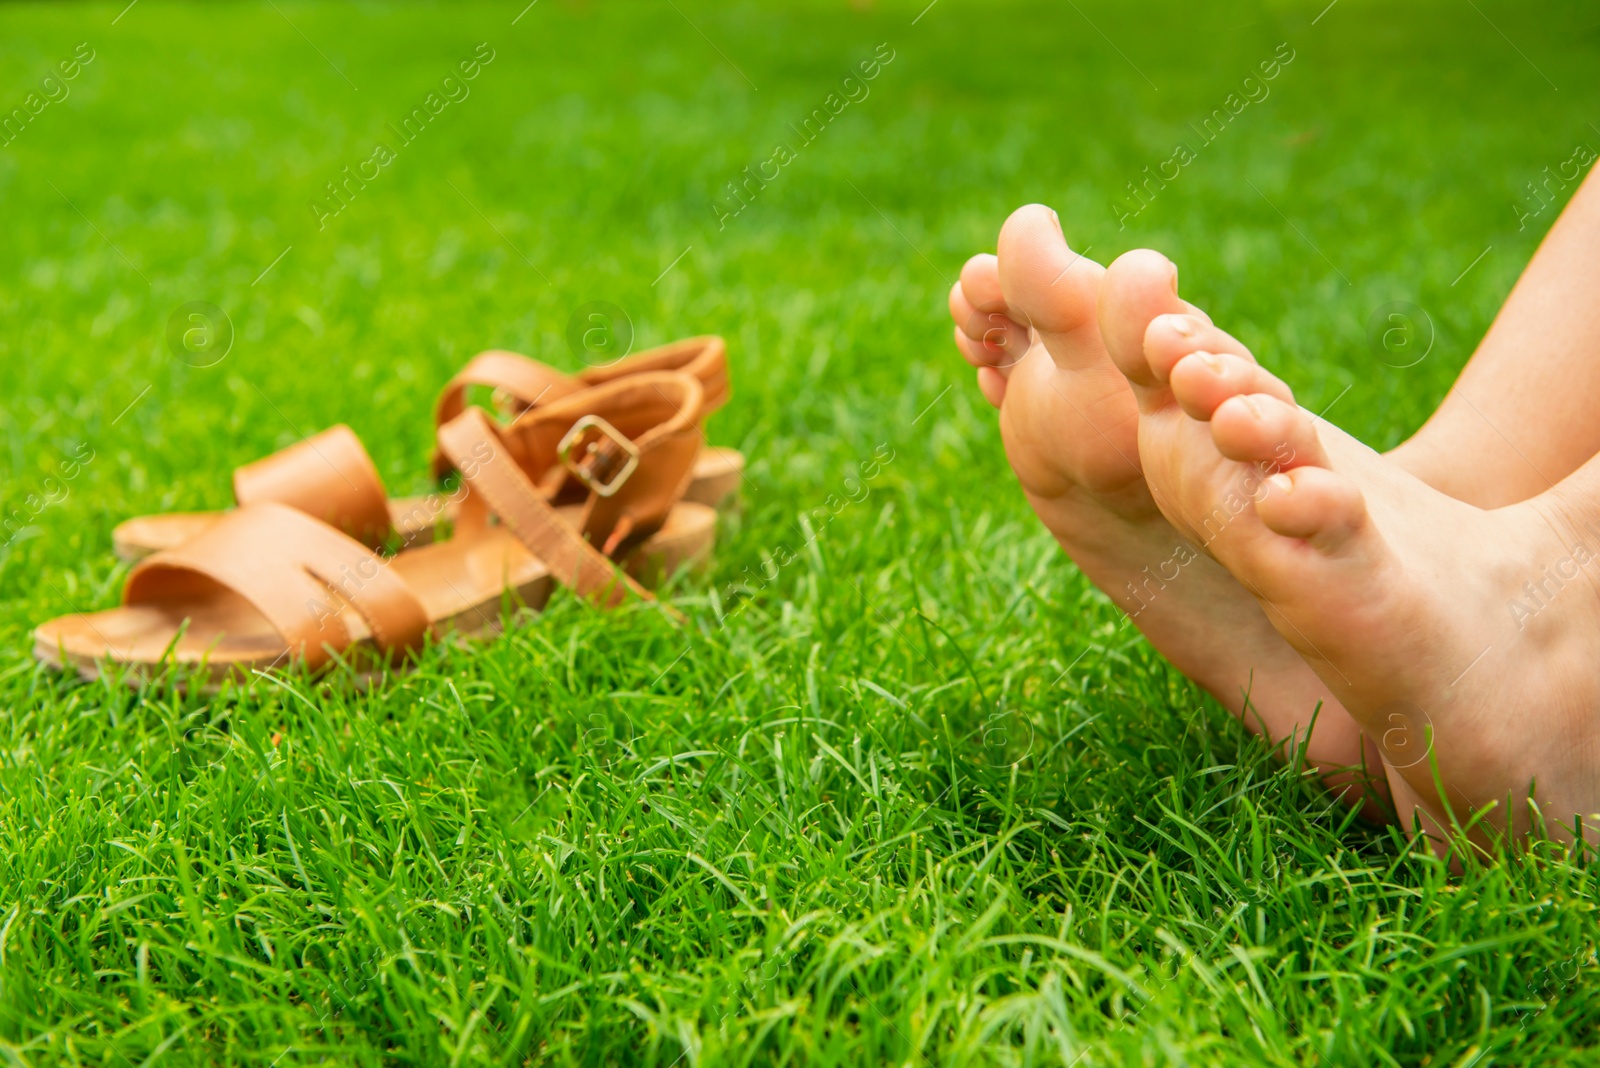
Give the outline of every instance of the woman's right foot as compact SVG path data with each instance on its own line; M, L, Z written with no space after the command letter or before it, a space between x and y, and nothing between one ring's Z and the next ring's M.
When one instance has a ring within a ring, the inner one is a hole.
M1139 445L1146 476L1173 524L1197 540L1260 601L1284 638L1326 679L1352 718L1382 742L1385 774L1404 823L1416 818L1438 840L1481 815L1473 837L1484 845L1500 837L1488 827L1600 841L1600 581L1591 544L1600 526L1600 457L1540 496L1485 511L1448 497L1297 404L1288 386L1255 363L1243 346L1194 314L1149 315L1142 294L1173 276L1172 264L1157 253L1137 250L1118 258L1101 286L1102 330L1144 339L1140 349L1113 352L1138 398ZM1278 468L1261 484L1262 466Z
M1308 759L1328 773L1364 764L1379 776L1378 753L1314 672L1275 630L1253 595L1168 523L1150 492L1138 458L1138 402L1110 355L1108 345L1141 350L1143 336L1101 336L1096 307L1104 268L1069 250L1053 210L1034 204L1014 212L1001 231L997 256L978 256L969 261L949 299L959 349L978 370L979 388L998 410L1006 453L1032 507L1083 573L1121 608L1169 662L1274 743L1301 744L1316 721L1305 752ZM1158 314L1200 312L1177 296L1175 276L1129 296L1151 319ZM1349 771L1329 777L1330 786L1348 785Z

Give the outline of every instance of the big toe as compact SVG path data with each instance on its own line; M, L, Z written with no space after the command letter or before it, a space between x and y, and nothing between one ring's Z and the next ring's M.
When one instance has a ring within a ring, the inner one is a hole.
M1022 206L1006 220L999 237L998 277L1010 313L1035 329L1058 366L1075 371L1105 360L1095 315L1096 297L1105 269L1069 247L1055 212L1040 204Z
M1165 367L1153 366L1145 351L1146 332L1158 316L1186 317L1189 330L1199 339L1212 337L1209 317L1178 295L1178 274L1176 266L1162 254L1151 250L1133 250L1117 258L1106 271L1098 296L1098 320L1100 332L1112 360L1138 391L1165 391ZM1183 325L1184 317L1174 321Z

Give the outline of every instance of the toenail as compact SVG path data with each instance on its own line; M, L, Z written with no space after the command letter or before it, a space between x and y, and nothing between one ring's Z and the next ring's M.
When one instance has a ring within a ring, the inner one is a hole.
M1293 490L1294 486L1292 479L1284 474L1280 473L1269 476L1266 481L1271 487L1281 493L1288 494Z
M1184 315L1171 315L1167 317L1172 330L1180 336L1187 337L1193 336L1196 332L1196 324L1191 317Z
M1194 354L1206 365L1208 369L1216 373L1221 374L1225 368L1225 364L1221 357L1216 354L1208 352L1198 352Z
M1064 232L1057 212L1053 209L1050 209L1050 216L1059 234L1064 237Z
M1172 290L1175 295L1178 293L1178 267L1173 263L1172 268L1171 284Z

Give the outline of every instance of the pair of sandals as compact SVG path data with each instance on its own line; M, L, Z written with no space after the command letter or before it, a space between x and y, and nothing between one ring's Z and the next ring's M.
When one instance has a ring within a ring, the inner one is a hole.
M736 493L744 466L739 452L706 446L700 423L729 397L725 343L715 336L688 339L570 377L518 353L480 353L447 384L437 404L435 475L459 474L459 486L447 495L390 500L364 447L350 428L340 425L234 472L235 508L227 511L154 515L127 520L113 532L117 555L135 562L117 609L59 617L35 629L35 656L92 679L114 664L135 684L151 681L174 665L196 675L204 686L297 662L313 673L340 662L364 678L402 660L432 636L479 633L498 625L506 599L538 609L559 581L603 608L652 598L646 587L709 556L714 543L716 509ZM495 414L466 403L473 387L493 389ZM434 538L443 520L452 532L447 541Z

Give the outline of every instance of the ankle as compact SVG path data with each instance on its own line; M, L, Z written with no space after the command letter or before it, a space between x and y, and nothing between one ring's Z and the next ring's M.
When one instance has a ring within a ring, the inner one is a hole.
M1483 448L1451 442L1441 443L1436 437L1425 435L1425 429L1384 454L1389 461L1435 490L1464 503L1483 509L1497 508L1523 501L1548 488L1545 483L1529 486L1506 471L1503 466L1481 455Z
M1413 436L1383 454L1390 462L1435 489L1462 500L1467 500L1448 488L1456 482L1454 466L1446 463L1443 458L1419 432L1419 436Z

